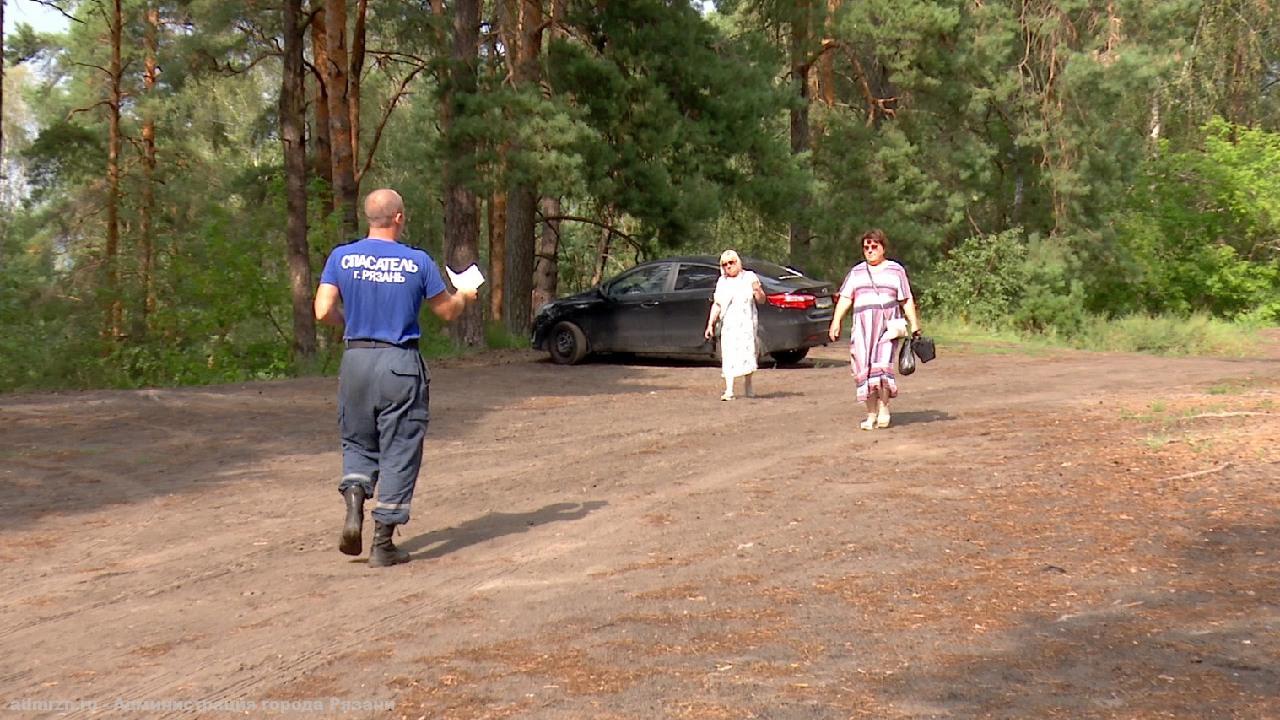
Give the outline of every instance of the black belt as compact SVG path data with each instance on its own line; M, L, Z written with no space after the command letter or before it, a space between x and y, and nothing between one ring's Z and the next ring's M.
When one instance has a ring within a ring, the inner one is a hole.
M358 348L389 348L412 349L416 350L419 346L417 338L398 343L393 343L377 340L355 339L346 340L345 344L347 349Z

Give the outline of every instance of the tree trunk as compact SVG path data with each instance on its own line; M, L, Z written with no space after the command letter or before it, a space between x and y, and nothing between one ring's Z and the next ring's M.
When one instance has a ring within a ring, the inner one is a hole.
M602 227L597 247L597 259L591 280L591 286L597 286L604 280L607 270L608 261L611 253L611 246L613 233L612 226L613 214L611 210L607 209L603 212Z
M501 192L496 192L491 196L488 209L489 253L489 267L490 319L500 322L503 318L503 297L505 284L506 238L506 194Z
M561 221L557 219L544 220L535 251L532 294L532 308L534 312L544 304L556 298L558 294L558 277L559 273L558 256ZM550 4L550 16L546 24L553 39L563 39L566 35L563 25L566 11L565 0L552 0ZM544 197L540 200L541 214L543 218L558 218L562 215L561 200L557 197Z
M109 341L123 339L123 309L119 270L120 223L119 212L121 172L120 161L121 143L121 108L123 100L122 75L122 36L123 14L120 0L114 0L110 23L110 63L108 72L110 85L110 96L107 104L109 112L108 156L107 160L106 237L104 256L104 266L106 277L105 287L107 306L104 334Z
M329 96L330 138L333 162L334 198L340 213L342 231L347 238L355 238L358 232L357 195L350 117L350 104L348 74L349 60L346 42L346 0L326 0L326 43L328 58L326 76Z
M829 107L834 106L836 99L836 88L834 68L835 52L825 51L820 55L817 77L818 96L824 104ZM827 0L827 14L824 20L824 35L822 41L824 49L828 39L833 38L837 34L836 21L842 0Z
M544 220L534 260L533 287L533 310L556 298L558 291L558 251L560 236L560 220ZM547 197L541 200L542 215L546 218L558 218L561 214L560 199Z
M507 249L506 278L504 297L504 319L508 330L511 334L522 337L530 331L532 324L532 301L535 240L535 221L538 196L531 183L518 181L511 184L508 189L506 245ZM511 73L512 84L518 89L532 87L538 82L539 60L541 53L543 18L541 0L519 0Z
M306 118L305 101L305 70L303 60L302 0L283 0L283 68L279 107L279 122L283 146L286 198L286 248L290 277L292 309L293 351L295 362L306 362L314 358L316 351L316 332L312 301L312 279L307 232L307 166L304 128Z
M7 166L3 160L3 93L5 69L4 23L4 12L5 0L0 0L0 179L7 178Z
M348 88L348 107L351 136L353 167L360 168L360 128L362 74L366 51L366 24L368 0L358 0L349 63ZM358 197L362 172L356 171L354 177L355 191L354 196Z
M506 271L504 298L504 321L509 332L521 338L530 331L532 323L531 305L532 301L535 216L537 196L530 185L522 183L512 183L507 195Z
M315 91L312 101L314 112L312 139L314 173L324 182L327 192L323 199L322 210L327 217L334 211L333 159L330 138L330 122L327 71L328 66L327 35L324 0L311 0L312 14L311 32L313 65L317 72L314 85Z
M791 150L793 155L808 153L811 145L809 121L810 98L808 77L810 72L808 53L811 42L809 27L809 0L798 0L797 13L791 24L790 62L792 86L799 99L790 112L790 130ZM806 218L810 203L807 193L803 198L797 211L799 217L789 225L789 257L791 265L806 270L811 237Z
M444 247L445 263L456 270L461 270L478 260L478 203L475 193L466 186L466 170L474 165L476 148L472 140L456 140L454 127L462 99L476 92L479 42L479 0L457 0L452 4L454 13L449 76L443 98L443 127L447 142L443 176L445 196L445 222ZM484 346L483 307L479 302L468 306L461 317L450 326L450 335L457 345L467 348L478 348Z
M507 198L505 189L494 190L490 197L487 210L489 250L489 271L488 282L489 304L489 319L500 323L504 316L504 308L506 248L506 218ZM498 67L503 61L504 48L509 49L512 45L509 5L514 0L504 0L495 4L496 21L498 32L490 34L488 57L494 67L493 71L495 75L500 71ZM510 148L509 143L503 142L498 149L497 167L505 169Z
M155 206L155 172L157 166L154 111L149 107L145 107L141 132L144 179L141 191L142 195L139 217L140 246L139 251L141 302L134 322L133 334L139 338L145 337L148 329L148 320L155 307L153 268L154 263L153 222ZM149 97L154 93L158 74L158 49L160 26L159 8L149 4L146 11L146 24L144 32L144 73L143 82L145 94Z

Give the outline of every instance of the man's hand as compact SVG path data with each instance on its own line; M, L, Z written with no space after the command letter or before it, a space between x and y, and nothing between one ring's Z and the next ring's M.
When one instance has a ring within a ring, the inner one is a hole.
M476 299L478 295L477 289L458 290L452 293L446 290L428 299L427 304L431 311L444 321L450 322L460 316L468 304Z

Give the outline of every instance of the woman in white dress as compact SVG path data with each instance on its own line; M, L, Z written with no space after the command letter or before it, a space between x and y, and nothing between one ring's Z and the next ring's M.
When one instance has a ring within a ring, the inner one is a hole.
M734 378L743 377L743 392L746 397L753 397L752 375L757 368L757 316L756 303L765 301L765 295L756 273L743 270L741 259L734 250L725 250L720 257L721 276L717 283L704 336L708 341L714 336L717 319L721 321L721 340L722 372L725 382L725 390L720 400L728 401L734 398Z

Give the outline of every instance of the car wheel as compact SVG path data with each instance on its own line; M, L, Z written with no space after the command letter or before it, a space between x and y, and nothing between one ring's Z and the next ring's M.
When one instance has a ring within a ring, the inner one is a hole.
M799 362L805 358L809 351L808 347L790 350L772 352L771 355L778 365L793 365Z
M549 339L549 353L552 360L557 364L568 365L575 364L581 361L587 354L587 339L581 328L569 321L561 321L552 328Z

